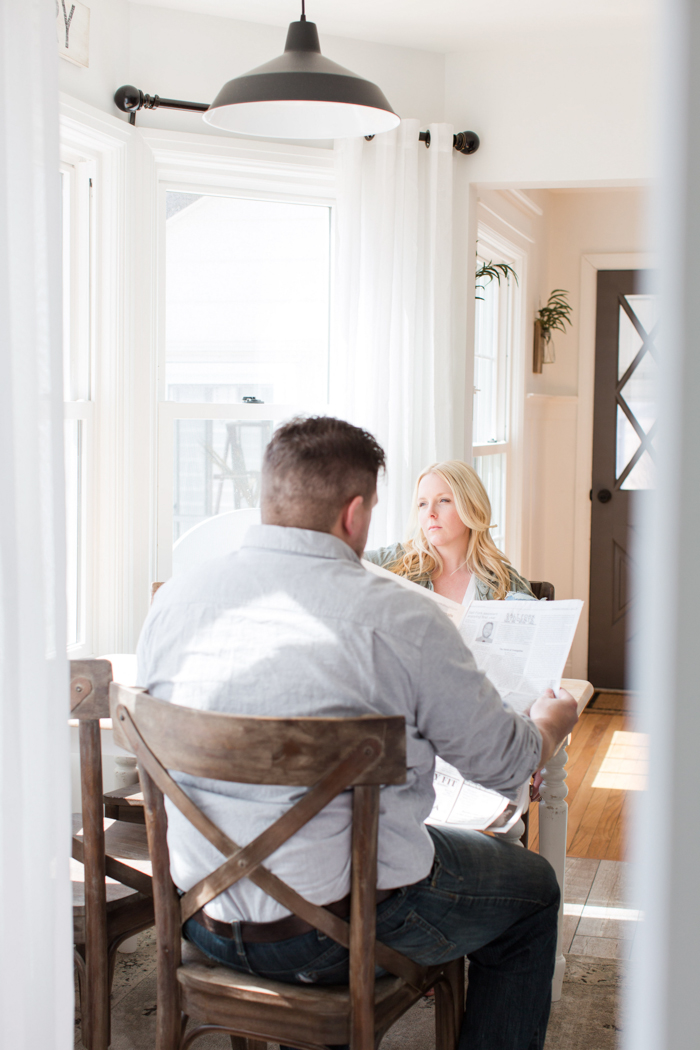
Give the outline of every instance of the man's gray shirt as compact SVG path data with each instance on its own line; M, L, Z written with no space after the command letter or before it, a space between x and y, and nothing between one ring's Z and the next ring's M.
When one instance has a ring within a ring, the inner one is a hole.
M240 551L211 561L166 583L157 594L138 643L139 683L157 698L198 709L249 715L348 717L366 714L402 715L407 725L407 783L381 789L378 888L385 889L411 884L428 875L433 861L433 845L424 823L433 805L433 773L436 754L459 769L465 777L512 797L538 765L542 739L534 723L510 710L477 666L454 626L429 596L368 573L350 547L331 534L262 524L251 528ZM267 860L266 866L317 905L341 899L350 891L351 794L346 791ZM305 790L211 781L176 775L195 802L240 846L249 843L296 801ZM167 803L172 876L179 888L188 889L222 862L222 857L173 806ZM272 921L289 913L245 878L206 906L209 915L224 920Z

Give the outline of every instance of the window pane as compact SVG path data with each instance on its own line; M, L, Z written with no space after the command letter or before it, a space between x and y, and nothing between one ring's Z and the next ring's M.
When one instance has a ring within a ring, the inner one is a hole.
M209 518L235 510L260 507L260 477L264 450L272 435L273 421L207 420L180 419L175 421L174 440L174 481L173 542L177 542L191 529Z
M322 402L327 399L328 365L330 215L329 207L177 192L166 193L166 399L194 402L239 402L249 396L265 402L288 403Z
M75 645L83 640L83 550L84 534L83 523L84 519L83 456L83 422L79 420L65 420L64 426L65 446L66 523L67 558L66 563L67 605L67 645Z
M658 370L656 362L649 352L646 352L621 391L621 395L646 434L648 434L656 419L656 393Z
M641 348L643 340L624 309L621 305L619 309L618 362L618 379L621 379Z
M474 421L473 444L481 444L507 441L507 434L510 341L512 334L510 330L513 288L509 279L501 276L501 283L496 279L480 278L475 320L474 405ZM478 257L479 266L484 260Z
M617 409L616 448L616 478L620 477L628 463L641 444L640 438L624 412L618 404Z
M645 450L642 455L620 487L623 490L628 490L651 489L655 488L655 464L647 450Z
M498 453L493 455L474 457L474 468L483 482L490 500L492 513L491 520L492 527L491 532L492 539L498 548L503 551L505 547L506 539L506 471L507 457L506 453Z
M71 175L63 170L60 174L61 194L62 273L62 340L64 391L64 400L71 400L72 396L71 367L72 362L71 345L71 241L70 233L71 227Z

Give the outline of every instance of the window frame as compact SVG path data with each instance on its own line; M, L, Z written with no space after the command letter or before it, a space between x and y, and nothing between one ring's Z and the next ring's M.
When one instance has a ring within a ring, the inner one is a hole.
M472 459L503 454L505 458L506 481L505 486L506 513L502 549L512 563L519 567L522 559L522 486L519 481L522 475L523 455L522 442L525 369L524 365L525 327L524 293L527 286L527 254L488 223L479 217L477 225L477 256L491 261L508 263L516 272L519 281L502 282L500 287L507 290L506 302L500 307L501 320L506 322L505 332L499 327L499 373L497 381L502 395L503 428L499 428L505 439L482 444L472 443Z
M128 404L128 378L133 355L129 319L133 297L126 256L132 229L128 205L138 175L134 164L128 162L129 145L133 142L133 130L126 123L63 94L59 103L60 156L63 163L82 165L92 180L89 199L90 243L90 273L89 326L83 318L83 332L89 329L89 350L72 348L73 362L82 362L83 380L81 388L70 391L76 398L66 403L65 417L82 419L85 481L85 628L82 646L69 648L71 658L109 652L128 652L132 645L131 627L133 543L130 522L129 419L124 405Z
M328 412L330 395L333 267L336 194L333 151L297 145L224 139L198 135L149 132L143 136L151 148L155 163L155 276L156 328L153 413L155 422L153 443L154 481L152 560L155 580L163 581L172 575L174 425L177 419L271 420L275 425L300 412ZM329 207L328 376L325 399L297 404L266 403L261 405L244 404L237 402L197 403L166 401L165 276L166 241L165 196L168 191L197 193Z
M92 654L93 556L94 522L93 434L92 366L94 343L95 291L94 254L94 200L95 162L93 156L66 143L61 142L59 170L62 177L62 199L64 207L68 203L68 217L62 221L63 323L64 422L73 421L80 423L79 472L79 503L77 509L78 532L76 609L77 613L77 638L66 646L68 658L83 658Z

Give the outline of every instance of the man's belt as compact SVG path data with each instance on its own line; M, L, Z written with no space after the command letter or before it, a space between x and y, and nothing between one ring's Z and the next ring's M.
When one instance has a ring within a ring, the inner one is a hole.
M217 936L231 940L235 939L235 929L238 925L241 940L245 943L272 943L285 940L311 932L315 927L293 914L273 922L261 923L245 921L239 923L233 922L226 922L212 918L201 909L191 916L198 924ZM324 905L326 909L341 918L346 918L350 912L350 895L339 901ZM396 889L376 891L376 904L378 905L395 893Z

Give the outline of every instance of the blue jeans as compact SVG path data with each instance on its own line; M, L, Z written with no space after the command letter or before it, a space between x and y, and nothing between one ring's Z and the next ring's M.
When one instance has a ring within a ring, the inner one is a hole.
M549 1014L556 945L559 889L552 867L540 855L476 832L428 827L435 846L435 860L429 876L414 885L400 889L377 907L377 938L422 965L436 964L466 955L470 961L466 1009L459 1041L459 1050L542 1050ZM185 936L209 956L233 968L290 983L348 983L348 952L318 931L271 944L246 943L216 936L191 919L184 926Z

